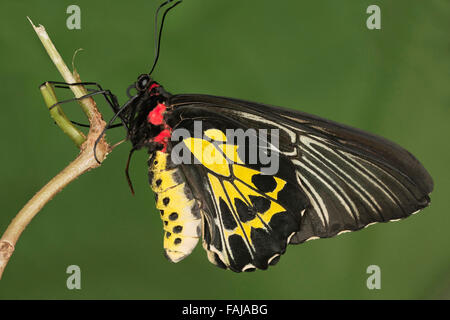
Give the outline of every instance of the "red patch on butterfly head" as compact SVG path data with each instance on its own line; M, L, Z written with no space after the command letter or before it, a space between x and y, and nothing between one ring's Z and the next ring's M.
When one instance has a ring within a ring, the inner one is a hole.
M163 114L166 110L166 106L164 104L160 103L151 111L150 111L147 118L148 122L154 125L161 125L164 123Z
M155 82L153 83L152 83L148 90L150 93L152 90L153 89L161 86L157 83Z
M159 143L163 145L163 149L161 149L161 152L166 152L167 148L167 144L169 139L171 136L171 132L170 128L162 130L154 139L153 137L153 141Z
M165 123L163 115L167 108L167 106L162 103L158 103L156 107L151 111L149 113L147 117L148 123L158 126L163 126L164 129L156 136L152 140L152 141L163 145L162 152L166 152L168 142L171 136L172 129Z

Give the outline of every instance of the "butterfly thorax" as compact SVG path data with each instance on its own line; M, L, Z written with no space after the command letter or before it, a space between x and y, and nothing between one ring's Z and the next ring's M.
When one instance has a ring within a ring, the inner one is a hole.
M170 96L161 85L154 81L146 75L139 77L135 85L136 89L139 92L129 101L129 105L120 117L128 125L128 138L131 142L135 150L140 149L144 147L148 149L149 153L159 150L166 152L172 129L165 121L165 116L168 111L168 101Z

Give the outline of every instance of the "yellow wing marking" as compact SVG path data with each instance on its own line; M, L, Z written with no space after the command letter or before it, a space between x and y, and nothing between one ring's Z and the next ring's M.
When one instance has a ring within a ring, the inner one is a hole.
M239 217L235 217L236 222L238 226L232 231L226 233L227 237L232 234L236 234L240 235L243 239L247 239L250 245L253 247L253 244L251 238L251 228L265 228L265 226L260 219L256 217L249 221L244 222L240 221ZM239 199L251 207L251 204L246 201L236 189L236 187L231 183L225 180L224 185L227 193L232 201L232 205L235 213L238 215L238 211L234 203L234 199Z
M247 184L256 189L259 189L252 183L252 178L254 175L261 174L261 172L253 169L248 168L244 166L238 165L232 165L233 172L236 177ZM274 175L275 182L276 180L276 185L275 189L271 192L265 194L270 197L274 199L278 199L278 193L283 189L286 184L286 181L275 176Z
M258 212L258 216L267 224L269 223L273 215L274 215L281 212L285 212L286 210L285 208L274 201L270 200L271 204L269 208L266 212ZM249 195L258 196L263 196L263 195L253 190L243 183L237 180L234 181L236 182L234 182L236 186L246 198L248 201L248 203L251 203Z
M232 165L233 172L236 177L247 184L256 189L258 188L253 184L252 179L253 176L262 172L255 170L251 169L244 166L238 165Z
M210 142L206 140L197 138L190 138L192 137L182 140L196 158L208 169L212 171L217 174L224 176L230 176L230 172L229 165L226 159L220 151Z
M271 192L265 194L271 197L275 199L278 199L278 193L283 189L286 184L286 181L277 177L274 176L276 183L277 184L275 190Z
M225 191L217 178L210 174L207 175L210 181L216 201L217 206L219 207L219 199L222 198L230 210L232 217L237 225L236 229L230 230L222 228L226 240L231 235L236 234L240 235L248 246L253 246L250 237L251 225L241 222L237 216L234 215L238 213L237 212L235 205L230 203L227 196L227 193L230 199L234 199L234 197L238 197L245 202L231 183L227 181L224 181Z
M222 218L220 212L220 199L224 199L223 200L231 211L231 206L226 195L224 190L218 178L213 175L208 173L208 177L213 193L216 205L218 209L218 213L220 224L221 222L220 229L226 237L222 237L222 241L225 241L224 246L228 248L229 248L228 240L228 233L231 233L226 230L223 225ZM228 255L226 255L220 254L226 258L226 262L229 259L225 257ZM230 252L230 255L233 256L232 252Z
M226 144L223 144L219 145L220 150L223 152L230 161L235 163L244 164L244 163L239 156L238 152L237 151L238 146L234 145Z
M230 208L231 208L227 197L224 191L218 178L213 175L208 173L208 178L210 182L213 192L217 206L219 209L220 199L221 197Z
M227 138L225 134L221 130L217 129L209 129L204 132L205 135L213 140L220 142L224 142L223 143L218 145L220 149L226 156L231 162L243 164L244 163L239 156L238 152L237 154L237 148L239 147L233 144L227 144Z

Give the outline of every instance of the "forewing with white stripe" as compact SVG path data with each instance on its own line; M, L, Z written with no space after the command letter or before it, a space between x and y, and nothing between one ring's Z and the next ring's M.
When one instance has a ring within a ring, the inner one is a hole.
M201 95L177 95L172 98L171 105L187 116L201 118L201 114L217 114L240 123L242 128L280 129L280 140L279 149L284 160L289 160L293 165L292 178L296 180L303 194L309 201L309 205L305 210L298 208L302 215L300 229L289 241L294 244L317 238L331 237L345 232L358 230L373 223L397 220L408 216L427 206L430 200L429 195L433 188L433 182L429 174L415 157L399 146L385 139L366 132L304 113L277 107L233 99Z

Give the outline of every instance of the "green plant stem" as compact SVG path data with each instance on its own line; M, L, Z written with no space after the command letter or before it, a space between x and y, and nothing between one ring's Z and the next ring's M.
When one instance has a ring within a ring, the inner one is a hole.
M48 108L51 116L64 133L79 147L86 141L86 137L79 129L75 127L65 114L62 109L59 105L53 106L58 102L53 88L50 83L46 83L40 86L41 93ZM51 109L49 108L55 106Z
M49 56L66 82L70 84L78 82L77 80L64 62L54 45L50 39L44 27L40 25L36 27L31 20L28 18L36 33L41 41ZM84 112L90 121L94 116L95 111L88 105L94 101L90 98L82 99L80 105ZM87 93L86 89L82 86L70 86L70 88L76 97L79 98L83 96Z

